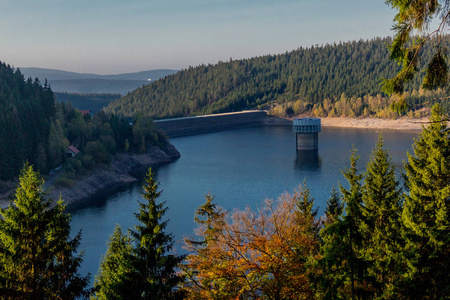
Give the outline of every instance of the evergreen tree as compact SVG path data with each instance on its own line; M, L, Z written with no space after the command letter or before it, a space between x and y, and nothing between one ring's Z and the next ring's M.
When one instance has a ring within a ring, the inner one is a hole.
M310 191L306 184L306 179L303 184L304 185L300 185L301 191L301 192L297 193L301 196L300 197L297 201L297 206L300 212L305 215L314 218L317 216L318 208L314 209L314 199L311 195Z
M186 280L183 285L184 290L187 291L187 298L202 298L202 293L206 291L210 297L215 294L212 290L214 281L210 278L205 276L201 276L202 266L211 261L208 245L217 241L225 225L224 219L226 214L214 201L214 196L209 193L205 195L206 202L198 207L195 212L194 221L198 224L198 229L196 233L202 240L197 240L186 238L185 240L186 248L190 253L187 257L185 262L182 267Z
M132 256L132 242L130 237L122 232L121 228L118 224L110 237L107 250L106 255L102 258L98 274L95 279L94 288L95 293L93 298L106 300L113 299L130 299L134 293L136 287L133 284L132 280L133 276Z
M202 236L204 240L200 241L186 240L185 241L187 245L192 245L197 246L194 248L198 248L198 246L205 246L210 240L214 240L217 233L223 225L223 219L224 213L220 207L219 209L214 201L214 196L209 193L205 195L206 202L197 208L195 213L194 220L197 224L203 228L204 232Z
M423 129L419 137L413 145L414 155L408 154L408 162L405 166L408 192L405 197L402 215L402 220L404 227L404 236L406 244L408 270L406 276L410 281L410 285L403 291L412 298L431 299L442 299L450 295L450 166L450 147L449 132L444 119L442 110L439 105L434 105L429 126Z
M306 223L310 224L309 229L311 233L318 238L319 229L320 223L316 221L316 217L318 212L318 208L314 208L314 199L311 195L310 191L306 184L306 179L303 184L304 185L300 185L301 191L294 194L300 196L296 199L297 203L298 214L302 215L302 218L306 218Z
M156 202L162 192L158 190L158 183L154 180L152 172L150 168L146 176L143 194L144 202L139 204L139 212L135 215L140 224L135 226L135 229L131 231L131 235L135 239L134 256L134 267L137 273L135 282L139 293L142 299L170 299L175 297L175 287L182 281L182 277L177 273L176 269L181 262L183 257L172 254L167 254L173 249L173 235L164 232L168 221L161 221L167 209L164 202L160 203Z
M86 294L85 289L88 283L89 275L85 277L80 276L77 271L82 261L82 256L75 254L80 241L80 233L70 240L70 216L65 213L65 206L60 198L55 207L51 207L51 201L44 198L42 178L29 165L25 165L20 177L20 182L16 192L14 201L5 209L0 210L1 217L0 224L0 292L4 299L73 299Z
M371 158L367 166L363 188L364 210L363 208L364 221L362 225L364 233L364 245L361 251L364 258L368 263L368 274L371 278L372 284L375 288L371 297L374 299L391 299L400 297L394 290L399 281L400 267L399 253L401 253L401 236L400 232L401 200L401 192L399 188L399 184L395 177L395 169L391 162L388 150L383 149L384 142L380 133L379 139L372 153Z
M311 281L315 289L315 295L317 299L337 299L342 298L342 292L346 278L345 273L345 255L342 254L345 252L345 245L341 242L345 233L342 225L343 211L344 208L339 194L333 186L330 198L327 202L327 206L325 211L326 219L320 232L321 244L319 252L319 258L314 263L314 268L318 270L317 274L312 273Z
M444 40L447 33L446 26L442 26L447 23L449 14L449 0L423 0L417 1L387 0L386 3L398 12L394 19L394 23L393 29L396 31L390 50L390 57L402 63L402 68L394 78L385 81L385 90L389 92L402 92L405 84L413 79L415 74L419 71L419 64L421 59L427 62L426 71L422 86L426 89L434 89L438 87L444 87L448 86L448 72L447 55L448 47ZM422 49L426 43L432 43L433 52L430 57L424 57ZM437 28L430 31L430 25L435 18L440 24ZM432 35L437 37L431 40Z
M351 167L342 173L348 181L350 186L348 190L341 185L339 185L346 214L342 214L342 207L339 196L334 189L327 208L329 218L326 222L324 227L320 233L322 240L322 246L320 250L321 258L315 263L321 271L320 275L313 279L317 288L316 297L323 299L354 299L366 296L366 264L360 254L363 241L363 236L361 230L361 224L363 220L362 191L361 183L363 176L357 173L356 165L357 161L356 150L353 148L351 158Z
M48 146L49 162L50 168L54 168L58 166L62 163L65 147L68 143L65 141L65 137L59 120L50 123L50 126L48 140Z
M363 221L362 192L361 181L363 176L357 173L356 163L359 156L356 156L356 149L353 149L352 152L350 168L343 172L344 176L348 181L350 185L350 189L346 189L340 184L340 190L343 196L343 201L345 205L345 214L340 225L340 230L344 235L342 241L345 246L344 254L346 258L347 265L345 271L347 278L351 281L346 283L350 285L351 291L347 297L354 299L358 297L364 296L365 290L365 261L361 258L360 251L362 246L363 238L361 231L361 222Z
M337 190L333 186L332 191L329 199L327 202L327 206L325 210L325 214L326 220L327 223L331 223L338 219L342 214L343 212L343 205L341 201L341 198Z

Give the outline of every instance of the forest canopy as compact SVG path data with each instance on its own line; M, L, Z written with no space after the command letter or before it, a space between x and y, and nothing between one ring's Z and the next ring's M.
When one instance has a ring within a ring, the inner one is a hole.
M139 112L154 118L166 118L234 111L257 108L268 108L275 103L280 104L301 101L309 112L316 106L323 105L327 101L333 103L341 99L342 94L353 101L370 97L381 98L388 96L381 91L383 78L393 78L401 68L396 62L390 59L388 44L392 43L392 38L376 38L371 40L363 40L303 48L277 55L269 55L247 59L237 60L231 59L227 62L219 62L215 65L202 65L185 69L132 92L109 105L105 110L121 116L131 116ZM419 96L423 74L420 74L404 87L410 94L408 100L414 109L419 109L429 98ZM432 46L428 45L422 49L425 62L432 52ZM414 91L416 96L411 97Z

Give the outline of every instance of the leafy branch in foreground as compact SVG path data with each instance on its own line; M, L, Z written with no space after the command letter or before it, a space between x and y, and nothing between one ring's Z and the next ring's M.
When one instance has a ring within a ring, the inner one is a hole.
M431 45L433 49L432 55L427 58L425 71L426 73L422 81L422 88L429 90L448 87L449 80L448 55L448 43L446 43L446 37L447 27L450 22L450 0L423 0L415 1L387 0L386 3L397 11L394 21L393 29L395 33L393 41L390 47L390 58L398 61L402 68L394 78L383 80L383 91L389 94L395 93L399 94L403 93L405 84L412 81L418 71L421 63L421 59L425 58L422 51L427 43ZM436 29L429 31L431 23L436 19L441 21ZM404 107L406 103L403 98L396 102L398 108Z

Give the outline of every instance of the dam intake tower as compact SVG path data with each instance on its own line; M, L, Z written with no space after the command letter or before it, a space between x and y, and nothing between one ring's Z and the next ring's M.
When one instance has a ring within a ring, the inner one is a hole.
M296 133L296 150L318 150L318 134L321 130L321 118L300 118L293 120L293 129Z

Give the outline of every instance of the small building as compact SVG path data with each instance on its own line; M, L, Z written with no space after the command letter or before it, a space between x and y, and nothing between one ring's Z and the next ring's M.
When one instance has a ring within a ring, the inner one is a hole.
M66 153L67 157L74 157L80 153L80 152L77 148L72 145L67 148Z
M79 110L79 111L85 119L92 119L93 117L93 113L89 110Z
M296 133L296 150L318 150L318 134L321 130L321 118L300 118L293 120L293 129Z
M82 116L89 115L91 114L89 110L80 110L80 111L82 115Z

